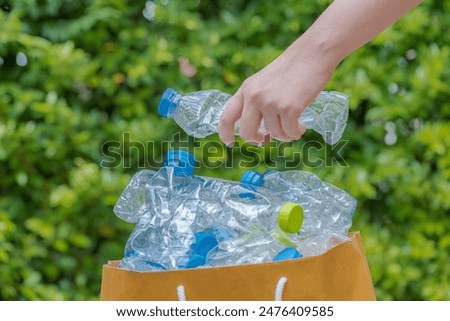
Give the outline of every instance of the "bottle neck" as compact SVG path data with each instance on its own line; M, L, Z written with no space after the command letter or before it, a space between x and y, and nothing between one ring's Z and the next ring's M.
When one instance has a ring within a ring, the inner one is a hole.
M173 92L170 98L169 99L170 103L167 112L167 118L173 118L179 104L182 94L181 94L177 92Z
M180 100L182 96L179 92L171 88L167 88L164 92L160 100L158 107L158 113L162 116L168 118L173 118L174 115Z

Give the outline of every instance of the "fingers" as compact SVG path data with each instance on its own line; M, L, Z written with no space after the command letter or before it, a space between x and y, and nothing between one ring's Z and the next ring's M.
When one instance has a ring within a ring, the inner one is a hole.
M286 113L282 114L280 114L281 122L281 127L284 132L287 136L291 137L292 140L298 140L302 136L306 129L304 125L299 123L299 119L300 115L294 115Z
M218 128L219 138L229 147L233 147L235 140L235 126L237 121L240 120L240 126L239 135L246 141L255 145L262 145L267 143L268 139L273 138L282 141L291 141L300 139L306 130L305 126L299 122L299 115L292 109L278 109L258 108L254 102L244 100L242 86L232 98L231 98L221 116ZM261 121L264 120L264 133L261 132Z
M262 114L255 108L244 108L244 101L242 91L238 89L238 92L231 98L221 116L218 129L220 139L229 147L234 146L235 123L240 119L240 123L244 125L240 127L239 134L242 138L250 143L257 145L262 145L268 140L259 130L262 118Z
M241 91L238 91L230 100L221 115L219 124L218 129L219 137L226 145L230 147L234 146L235 124L241 117L243 106L243 99Z
M254 108L249 108L247 105L247 108L244 108L241 118L240 123L241 124L239 134L243 139L250 143L254 145L258 145L259 146L265 144L265 136L259 131L262 119L262 114L258 109Z
M270 133L271 137L281 141L291 141L295 139L295 138L288 135L287 134L282 127L282 124L279 115L273 112L268 112L264 113L264 118L265 130Z
M299 137L300 139L302 135L306 132L307 128L303 123L299 123L300 131L300 135Z

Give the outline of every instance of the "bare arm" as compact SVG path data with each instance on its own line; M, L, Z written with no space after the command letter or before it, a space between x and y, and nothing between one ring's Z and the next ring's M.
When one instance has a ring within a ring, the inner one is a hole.
M368 42L421 2L421 0L335 0L321 15L308 30L284 51L278 58L261 70L244 81L222 114L219 126L219 134L222 141L230 146L234 141L234 128L236 121L240 120L240 136L247 141L262 144L265 138L258 130L262 120L266 129L276 139L289 141L299 139L306 129L297 122L301 113L318 95L325 86L337 65L347 56L355 50Z
M413 8L423 1L421 0L335 0L303 35L293 45L293 50L304 41L316 44L321 52L330 60L326 62L333 68L344 58L355 50L364 45L388 27Z

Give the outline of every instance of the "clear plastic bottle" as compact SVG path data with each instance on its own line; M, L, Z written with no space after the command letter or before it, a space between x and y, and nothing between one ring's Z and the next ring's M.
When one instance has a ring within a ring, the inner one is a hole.
M176 207L183 203L188 196L198 189L199 181L191 179L195 164L195 158L190 154L181 150L171 150L165 158L165 166L156 172L148 170L141 171L135 174L125 189L114 207L114 211L118 217L128 222L137 223L126 244L124 257L119 265L120 268L142 271L177 269L178 261L182 260L188 251L194 236L189 228L191 221L183 218L182 213L176 217L174 216Z
M303 212L302 207L298 204L284 200L273 194L269 190L263 189L255 190L239 183L215 178L203 177L199 177L202 181L198 193L198 199L192 199L197 204L185 204L191 208L195 206L197 215L194 225L204 228L213 227L206 224L212 224L216 226L226 226L234 229L238 231L246 231L257 226L265 229L269 231L279 228L288 233L296 233L300 228L303 221Z
M158 108L159 114L167 118L173 118L176 122L188 135L201 138L211 135L217 131L221 113L225 108L231 96L216 89L210 90L206 90L182 94L173 89L169 88L162 95ZM302 113L299 121L307 127L312 129L321 134L325 142L329 144L334 144L341 138L346 126L347 118L348 120L349 104L348 97L342 93L331 91L322 91L319 95ZM236 135L239 131L239 122L236 127ZM265 132L262 126L260 131Z
M171 195L174 188L180 189L189 187L188 181L194 170L196 159L189 153L182 150L172 150L167 153L164 161L166 165L158 171L144 170L137 172L133 177L120 196L113 209L116 215L123 220L127 222L134 223L145 217L153 216L156 208L163 209L165 204L160 203L162 199ZM165 211L162 210L157 214L162 215ZM189 193L189 190L183 192Z
M304 221L301 229L297 235L289 236L290 240L294 241L299 247L303 255L312 255L321 254L341 241L347 239L347 234L352 224L352 217L356 208L357 202L351 195L331 184L322 181L314 174L306 171L292 170L281 172L272 170L263 174L253 171L249 171L245 172L241 179L241 183L253 186L257 192L261 188L267 189L285 201L295 202L301 205L304 211Z

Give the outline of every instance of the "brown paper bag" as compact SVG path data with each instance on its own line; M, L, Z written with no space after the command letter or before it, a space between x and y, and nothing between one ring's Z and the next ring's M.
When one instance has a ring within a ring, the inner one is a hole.
M118 269L118 261L111 261L103 266L101 293L101 300L129 300L138 301L143 300L166 301L180 300L199 301L238 301L259 300L263 301L274 300L376 300L370 273L359 232L349 233L350 240L340 244L322 255L302 258L279 262L219 267L214 267L156 272L136 272Z

